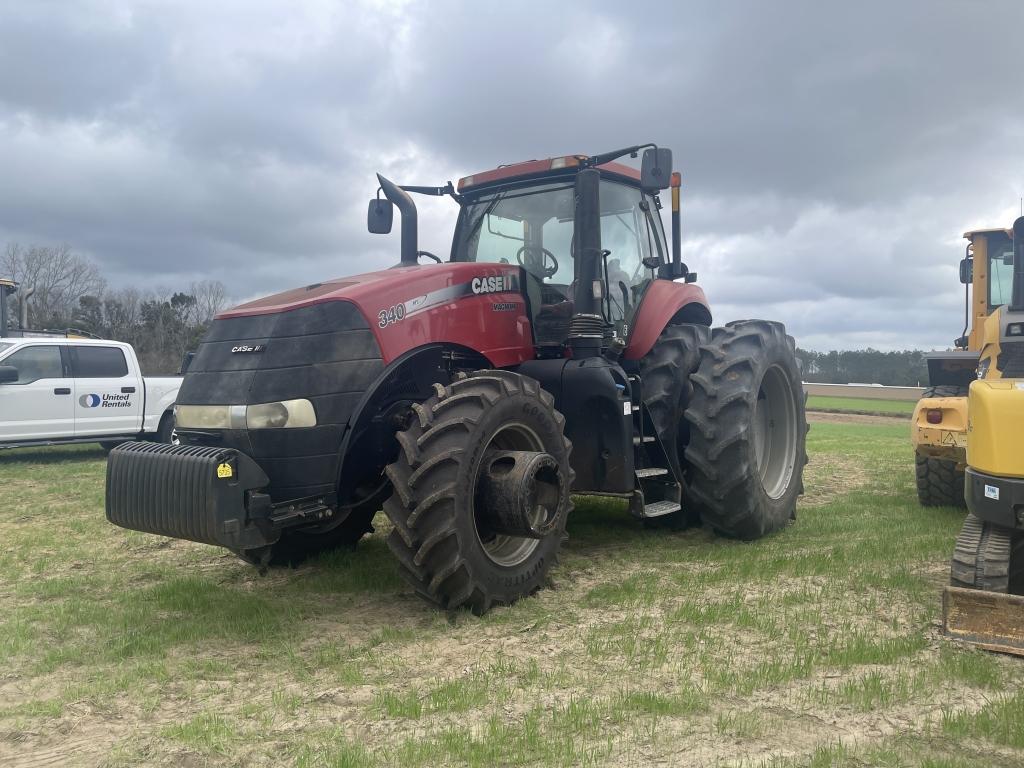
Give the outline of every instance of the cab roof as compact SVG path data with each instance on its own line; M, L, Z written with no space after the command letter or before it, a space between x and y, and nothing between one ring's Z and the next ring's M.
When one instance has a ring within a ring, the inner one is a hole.
M981 234L1000 233L1006 234L1008 236L1012 239L1013 233L1012 229L1002 228L983 228L981 229L971 230L964 233L963 237L966 239L970 239L975 235Z
M578 167L590 157L586 155L568 155L540 160L531 160L503 166L459 179L457 189L461 193L511 180L544 175L566 169ZM595 167L602 171L637 184L641 179L640 170L619 162L612 161Z

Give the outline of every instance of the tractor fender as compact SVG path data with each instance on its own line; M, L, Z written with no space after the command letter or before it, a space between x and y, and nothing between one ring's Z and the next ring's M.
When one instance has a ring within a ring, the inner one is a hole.
M449 384L452 369L474 370L494 367L491 361L477 351L454 344L435 343L421 346L406 352L387 365L374 382L369 385L353 412L341 441L338 459L338 499L342 505L350 501L356 489L378 480L384 468L393 461L399 449L394 434L402 425L397 421L406 404L425 400L435 393L434 384Z
M652 282L646 291L636 313L623 357L627 360L638 360L648 353L665 327L672 323L689 323L711 326L712 315L703 290L697 285L658 279Z

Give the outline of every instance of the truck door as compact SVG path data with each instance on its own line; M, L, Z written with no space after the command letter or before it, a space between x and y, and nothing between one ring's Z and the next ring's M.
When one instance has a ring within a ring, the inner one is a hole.
M69 346L72 372L74 376L75 436L82 437L135 434L141 429L143 393L140 377L131 375L125 353L120 347L90 344L73 345Z
M61 344L33 344L21 348L0 361L0 365L15 367L19 373L17 381L0 384L0 442L38 440L71 437L74 431L74 414L73 383L61 353Z

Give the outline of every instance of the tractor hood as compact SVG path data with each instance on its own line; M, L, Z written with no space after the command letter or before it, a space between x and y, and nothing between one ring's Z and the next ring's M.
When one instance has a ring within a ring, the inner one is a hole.
M524 277L522 269L516 265L475 262L450 262L446 263L394 268L322 282L276 294L241 305L218 315L217 322L287 313L333 302L345 302L359 311L379 345L383 359L387 364L414 348L430 343L443 343L461 346L482 354L496 367L506 367L534 357L532 332L521 287Z

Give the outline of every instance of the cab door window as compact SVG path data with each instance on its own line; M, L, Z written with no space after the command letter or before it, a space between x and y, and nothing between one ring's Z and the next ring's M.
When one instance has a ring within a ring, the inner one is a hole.
M70 350L74 375L77 379L94 378L121 378L128 375L128 367L123 351L116 347L88 346L72 346Z
M23 348L3 360L2 365L15 367L18 371L19 377L16 382L11 382L10 385L20 385L29 384L42 379L59 379L64 377L64 370L59 345L37 345Z

